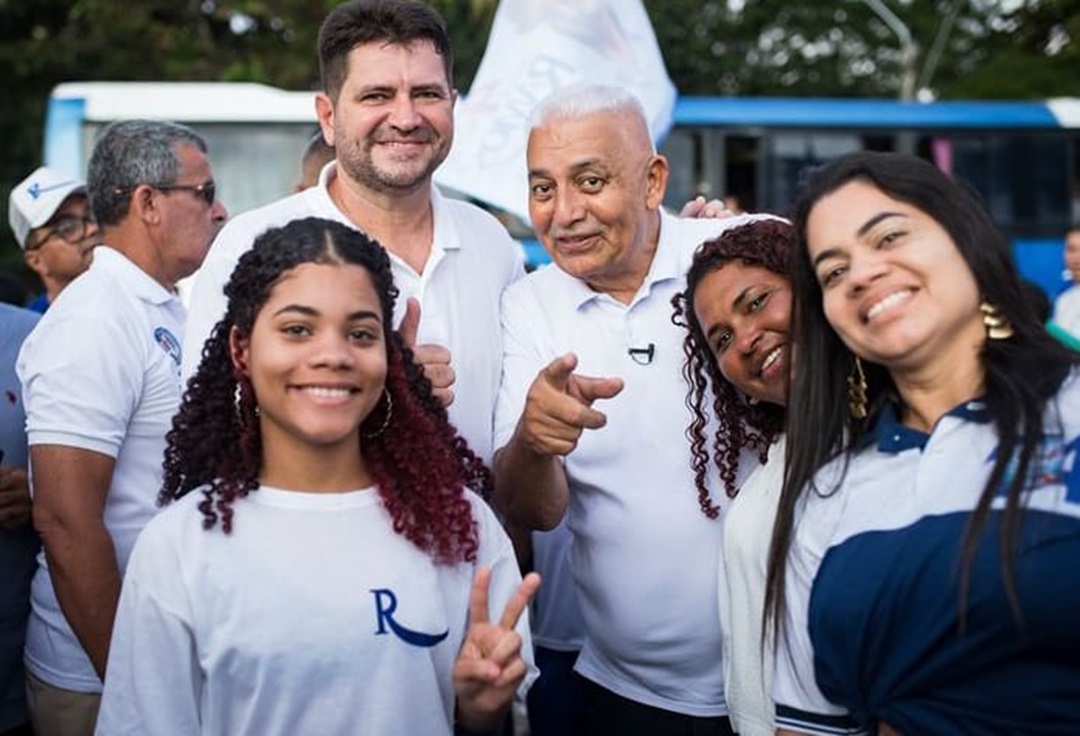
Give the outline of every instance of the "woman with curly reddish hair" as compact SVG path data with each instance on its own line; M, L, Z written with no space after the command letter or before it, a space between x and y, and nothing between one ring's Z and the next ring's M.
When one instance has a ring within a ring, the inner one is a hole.
M709 494L708 475L715 464L731 502L724 511L724 536L719 597L723 647L725 697L733 726L741 736L772 735L771 646L762 632L767 558L773 521L783 477L784 440L783 435L790 354L788 335L791 323L791 292L786 265L795 240L791 224L779 219L763 219L727 231L700 246L688 271L686 290L675 297L676 322L686 327L684 373L691 388L686 401L695 418L687 431L702 511L715 519L721 510ZM754 458L762 463L742 484L741 460Z
M530 668L527 618L520 617L540 582L534 574L521 581L509 540L485 503L468 489L488 490L489 472L456 433L407 347L391 327L395 296L388 257L377 243L339 223L309 217L266 232L241 259L226 288L228 311L211 336L168 438L161 503L171 505L144 529L131 558L116 619L98 734L451 734L455 727L482 731L497 727Z

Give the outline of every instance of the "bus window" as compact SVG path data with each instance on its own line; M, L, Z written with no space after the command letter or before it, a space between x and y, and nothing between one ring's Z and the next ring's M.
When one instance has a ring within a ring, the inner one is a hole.
M764 210L786 212L794 202L798 192L798 187L804 170L861 149L861 140L856 134L790 133L776 133L767 137L766 153L761 163L761 180L758 185Z
M758 163L760 138L756 136L742 135L730 135L725 137L726 185L722 196L736 198L742 210L749 212L758 212L757 167Z
M953 138L953 173L972 184L984 197L997 224L1013 237L1057 237L1067 226L1069 219L1069 143L1067 137L1060 135L987 134Z
M700 169L697 163L699 144L699 132L686 129L673 129L660 147L660 151L669 161L669 178L665 196L665 205L676 210L699 193L703 193L699 188L698 173Z

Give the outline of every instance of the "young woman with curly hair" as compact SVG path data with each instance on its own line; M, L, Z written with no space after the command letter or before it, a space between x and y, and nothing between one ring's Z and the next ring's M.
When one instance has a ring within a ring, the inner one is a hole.
M530 667L527 618L519 618L539 583L534 575L521 582L510 543L487 505L469 490L487 491L490 475L453 428L391 321L395 296L388 257L377 243L339 223L309 217L266 232L241 259L226 288L229 309L211 336L168 438L161 503L170 505L142 533L129 566L117 615L98 734L451 734L455 725L475 731L497 727Z
M708 475L716 466L731 502L724 510L724 536L719 597L723 647L725 697L733 726L741 736L764 736L773 732L770 687L772 666L771 647L762 635L766 566L772 524L783 476L784 443L783 438L790 354L791 292L786 265L795 240L791 224L781 219L766 219L728 230L698 248L688 273L686 290L675 297L676 322L686 327L684 373L691 388L686 401L695 418L686 432L693 448L692 462L703 512L715 519L721 509L709 495ZM761 463L739 488L740 459L756 459Z

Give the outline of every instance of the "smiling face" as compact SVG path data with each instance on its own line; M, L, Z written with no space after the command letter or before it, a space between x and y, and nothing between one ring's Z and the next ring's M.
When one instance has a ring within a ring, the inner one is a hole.
M240 337L235 330L231 339L234 363L250 377L258 405L264 457L285 458L330 448L359 453L358 427L381 400L387 371L387 356L380 302L369 273L361 266L307 263L286 272L274 286L267 301L258 314L249 337Z
M377 192L412 192L429 185L432 174L449 152L453 136L453 110L455 95L446 74L444 61L430 41L416 41L407 45L376 42L361 44L350 51L347 60L347 75L336 100L330 100L324 93L317 96L317 110L325 138L335 148L337 161L344 174L362 186Z
M657 209L662 201L668 168L665 159L653 154L645 123L630 111L602 111L577 118L553 118L531 130L527 150L530 218L538 237L559 268L587 283L591 287L626 302L633 297L651 264L657 230Z
M787 279L763 267L732 259L700 279L694 294L693 310L721 374L738 389L751 398L786 406L787 392L787 376L790 352L788 337L791 319L791 286Z
M859 356L884 366L894 373L936 371L946 374L971 368L987 336L979 311L980 291L973 275L947 231L936 221L916 207L889 196L870 183L856 179L818 200L811 210L806 225L807 249L822 291L825 317L850 349Z

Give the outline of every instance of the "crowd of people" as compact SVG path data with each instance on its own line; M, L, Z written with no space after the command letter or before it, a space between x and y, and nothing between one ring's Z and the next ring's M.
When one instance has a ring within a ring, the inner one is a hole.
M636 98L617 86L586 83L554 90L529 118L526 160L531 224L553 263L526 275L519 248L490 213L439 193L431 179L453 145L453 56L442 17L420 0L351 0L329 12L318 35L320 134L310 144L295 193L230 220L215 191L211 152L199 134L177 123L131 120L109 124L96 140L85 183L42 167L12 190L9 219L21 249L46 288L37 311L0 307L0 555L0 736L510 733L513 703L524 703L534 736L733 734L1056 734L1080 732L1080 644L1071 621L1080 597L1067 572L1080 554L1080 354L1046 329L983 202L928 162L898 153L850 153L812 172L790 213L741 213L733 203L692 201L677 215L662 208L669 173ZM176 282L195 275L186 307Z

